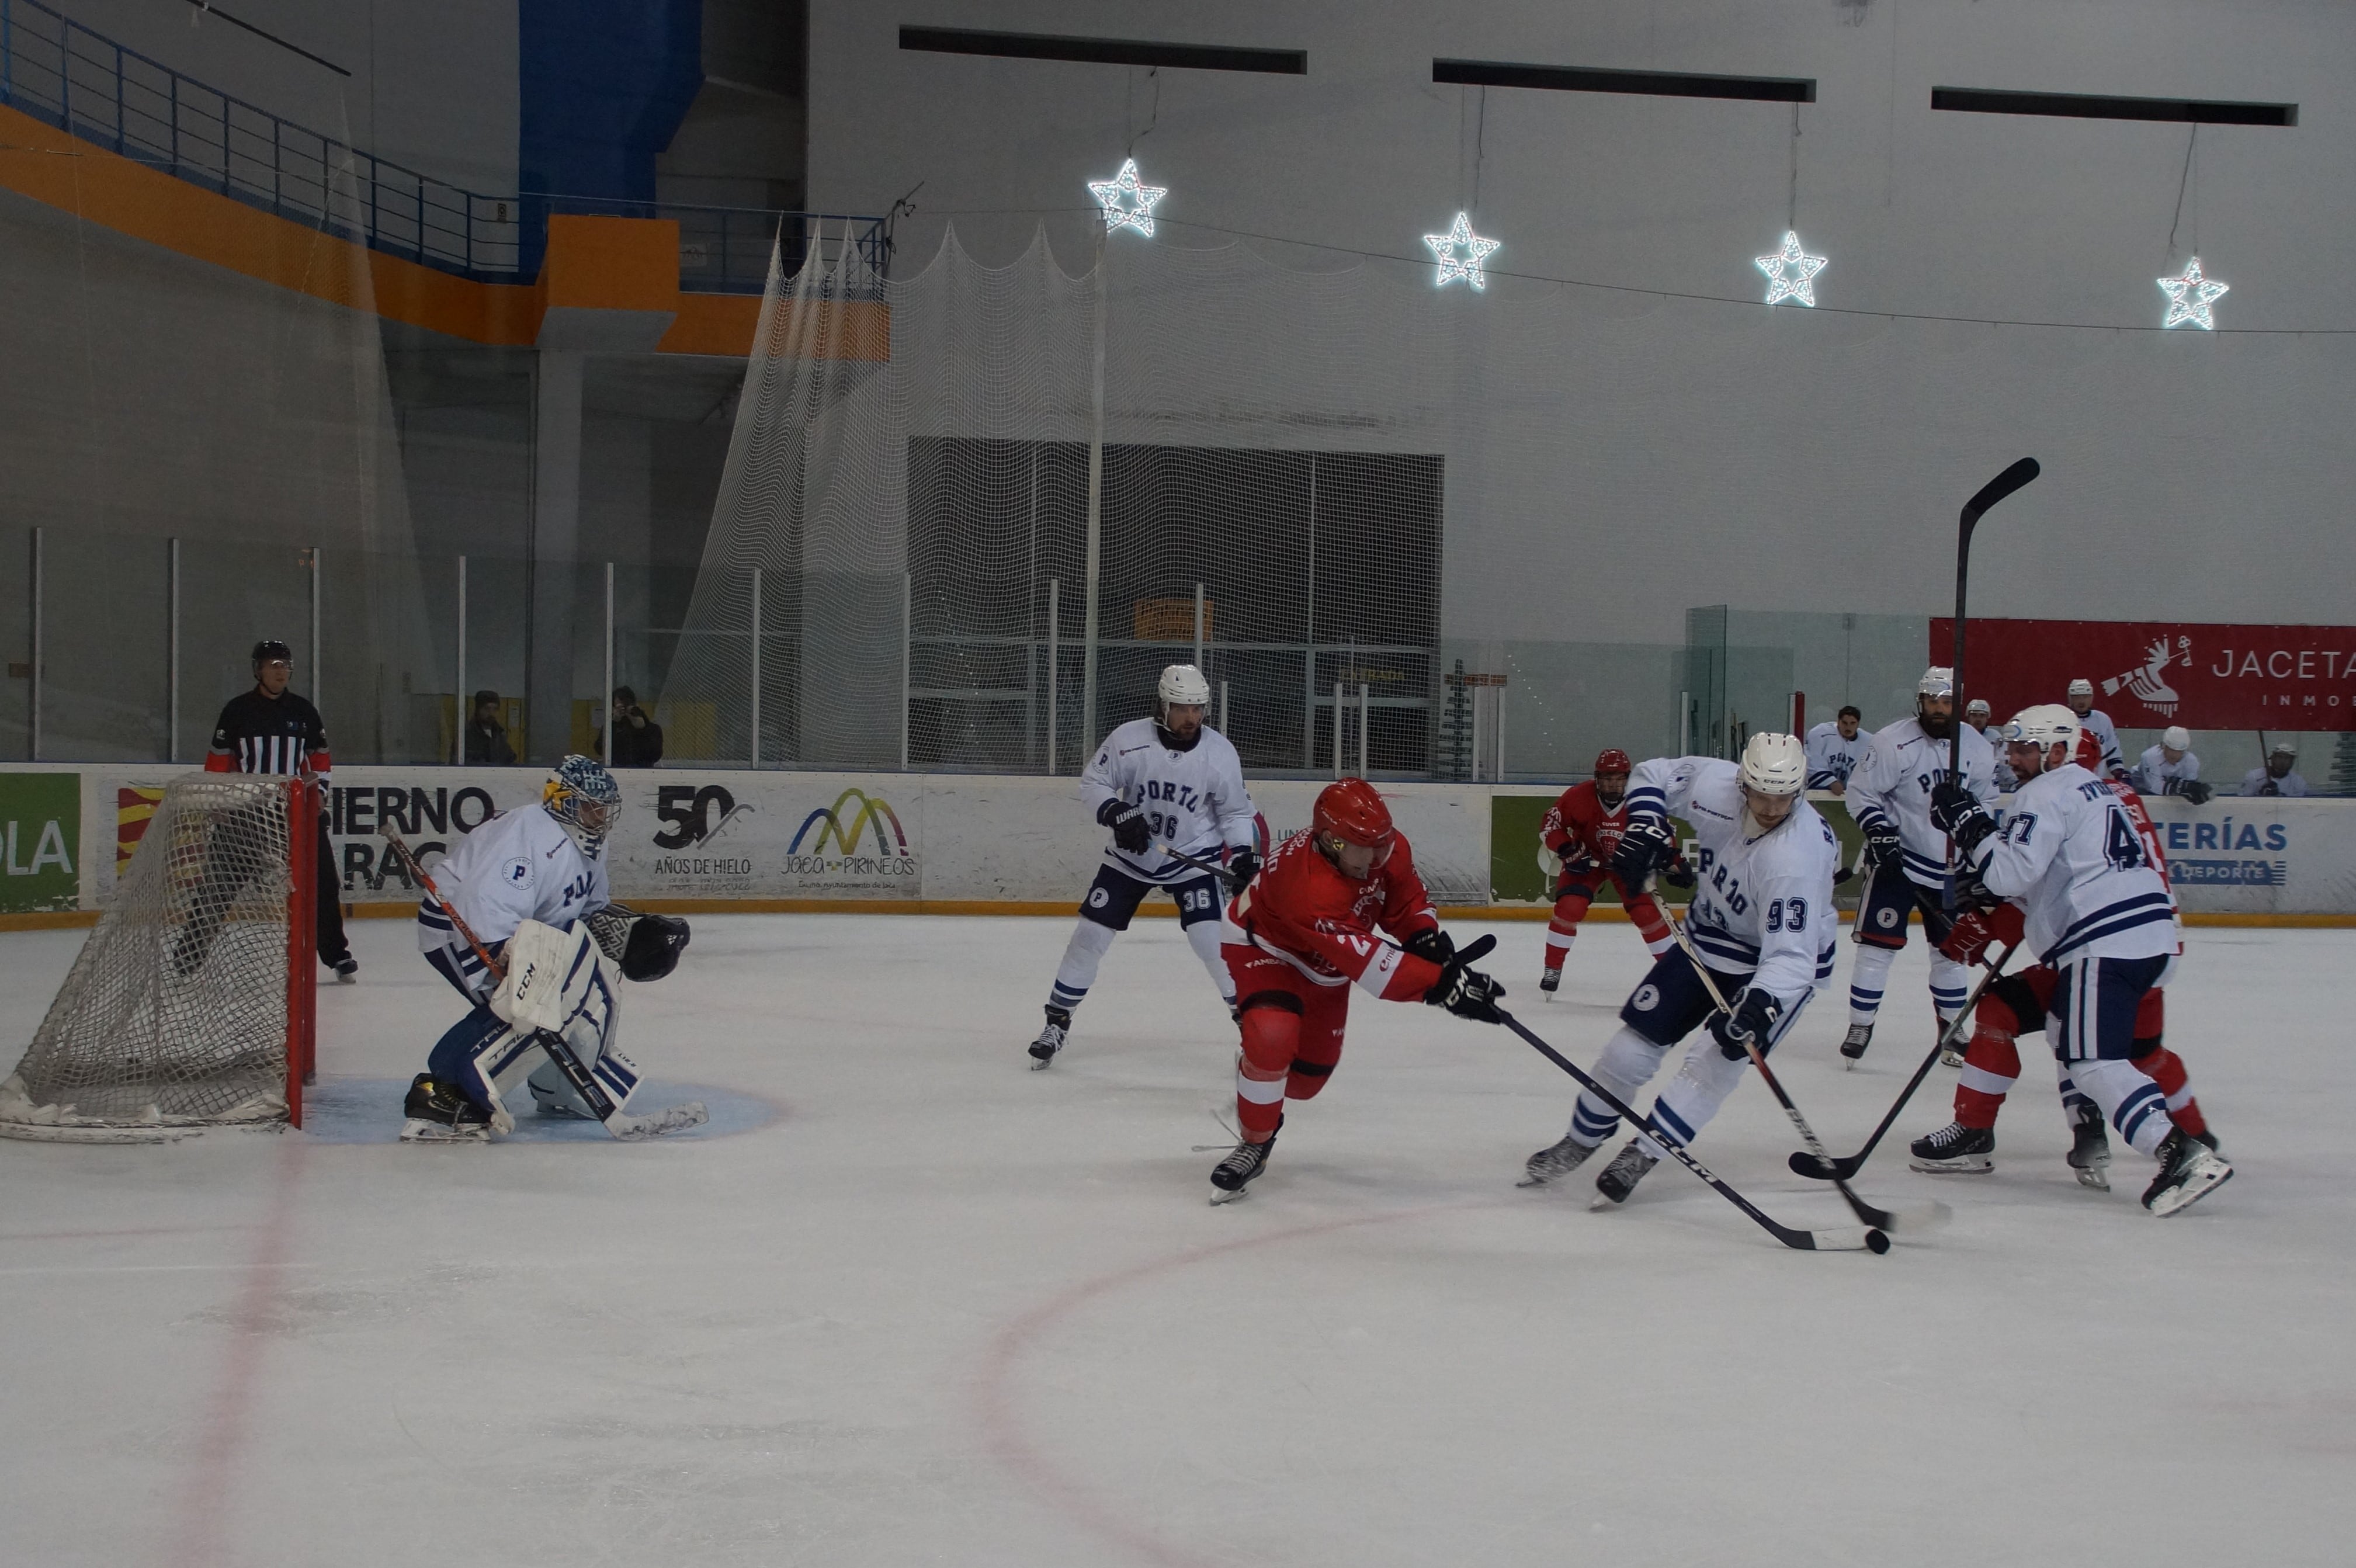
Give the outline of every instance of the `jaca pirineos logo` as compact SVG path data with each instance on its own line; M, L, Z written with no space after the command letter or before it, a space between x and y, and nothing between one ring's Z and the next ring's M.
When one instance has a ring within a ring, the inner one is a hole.
M887 801L854 787L843 790L832 806L815 809L803 820L788 849L787 870L802 875L867 877L915 876L918 865L897 815ZM874 853L865 853L862 844L871 834ZM830 843L837 853L829 855Z
M2166 636L2155 639L2144 649L2143 663L2136 669L2103 680L2100 691L2108 698L2124 690L2145 707L2164 717L2173 714L2182 699L2162 673L2173 664L2190 665L2191 641L2189 636L2179 635L2172 649Z
M737 804L731 791L721 785L668 785L658 789L657 814L666 828L653 835L652 843L665 851L708 850L739 822L754 813L753 806ZM744 876L751 874L754 864L751 854L729 854L724 850L717 854L669 854L656 860L654 869L657 875L680 876Z

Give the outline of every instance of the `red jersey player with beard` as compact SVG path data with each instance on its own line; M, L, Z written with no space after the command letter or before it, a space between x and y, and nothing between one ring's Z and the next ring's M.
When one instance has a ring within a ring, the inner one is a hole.
M1558 988L1561 970L1590 903L1608 876L1652 955L1657 958L1674 944L1660 906L1646 888L1632 888L1608 869L1627 823L1626 790L1633 762L1624 751L1612 747L1598 754L1590 780L1567 789L1548 811L1541 825L1541 866L1556 880L1556 900L1547 939L1540 991L1550 1002Z
M1482 937L1459 952L1441 929L1405 838L1398 833L1380 794L1362 779L1329 785L1315 800L1312 828L1288 835L1226 909L1222 950L1236 984L1242 1037L1237 1084L1240 1143L1212 1174L1215 1203L1233 1200L1265 1166L1288 1100L1312 1099L1338 1062L1352 983L1389 1001L1421 1001L1477 1020L1497 1023L1503 987L1469 965L1494 946L1494 937Z

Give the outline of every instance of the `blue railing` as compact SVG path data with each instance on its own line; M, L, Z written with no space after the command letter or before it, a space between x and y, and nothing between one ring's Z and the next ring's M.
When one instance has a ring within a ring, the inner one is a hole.
M86 141L249 206L444 272L484 282L528 282L521 273L527 255L537 261L548 213L600 212L676 220L681 227L681 287L699 292L758 293L765 285L771 237L782 236L786 271L796 271L812 242L835 243L847 228L861 256L880 277L884 250L882 221L872 218L597 199L549 194L486 197L364 152L187 77L65 16L37 0L0 0L0 102Z

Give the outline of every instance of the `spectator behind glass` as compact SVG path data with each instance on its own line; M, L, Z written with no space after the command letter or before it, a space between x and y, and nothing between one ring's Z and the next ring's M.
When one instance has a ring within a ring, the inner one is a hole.
M663 731L638 704L634 690L627 686L618 686L613 693L611 710L613 726L611 766L616 768L650 768L659 764L663 755Z
M465 738L465 759L468 765L513 766L518 759L499 716L501 702L498 692L487 689L475 693L472 715L467 722Z

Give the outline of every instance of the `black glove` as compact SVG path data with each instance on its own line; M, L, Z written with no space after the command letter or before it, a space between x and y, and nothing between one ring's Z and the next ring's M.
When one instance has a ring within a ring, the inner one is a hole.
M1879 816L1858 824L1863 836L1868 855L1877 865L1900 864L1902 853L1901 834L1896 826L1885 818Z
M1505 994L1505 988L1494 980L1469 967L1495 946L1494 935L1483 935L1452 954L1443 962L1440 976L1423 997L1428 1004L1441 1006L1460 1017L1501 1024L1504 1016L1495 1001Z
M1623 832L1612 857L1610 869L1630 889L1640 889L1656 866L1666 864L1675 854L1676 845L1665 822L1656 818L1648 816L1633 819Z
M1233 850L1224 873L1227 893L1230 897L1239 897L1249 884L1260 867L1261 863L1254 849L1248 845Z
M690 940L690 928L685 920L667 915L652 914L639 916L632 924L619 966L626 980L644 982L661 979L674 971Z
M1681 889L1691 889L1697 880L1697 874L1682 854L1677 854L1660 873L1660 880L1672 886Z
M1452 939L1443 930L1435 927L1405 939L1402 945L1407 952L1438 965L1446 965L1456 953Z
M1123 852L1131 854L1142 854L1150 848L1151 834L1144 814L1137 806L1116 798L1106 801L1098 811L1098 821L1111 829L1116 845Z
M1763 1052L1769 1034L1783 1007L1774 996L1756 987L1747 987L1731 1002L1731 1011L1714 1014L1708 1025L1721 1054L1730 1060L1740 1061L1747 1056L1746 1045L1756 1044Z
M2180 794L2195 806L2205 805L2213 794L2212 787L2204 782L2196 779L2182 781Z
M1952 779L1943 779L1933 787L1930 814L1933 824L1948 834L1965 857L1997 828L1994 820L1969 789Z
M1953 883L1955 908L1965 915L1993 910L2004 902L1987 887L1978 867L1966 861L1953 872Z

